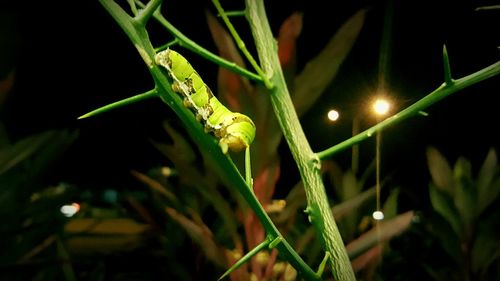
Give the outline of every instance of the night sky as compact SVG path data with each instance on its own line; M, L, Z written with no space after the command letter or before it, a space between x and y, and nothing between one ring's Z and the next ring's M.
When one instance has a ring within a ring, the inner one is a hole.
M34 1L21 8L18 3L4 9L5 14L14 15L13 62L17 70L14 89L6 102L1 116L12 142L49 129L79 130L79 138L63 157L52 180L72 182L87 186L97 183L114 188L135 186L137 181L128 174L130 169L146 170L152 166L162 164L165 160L147 140L151 137L159 137L162 120L175 118L170 109L158 100L147 101L87 120L75 120L78 116L102 105L149 90L153 83L144 64L126 36L97 1L51 1L50 6L42 1ZM333 1L332 8L325 7L325 1L268 1L268 15L274 29L294 10L303 10L304 26L298 44L298 68L303 67L306 61L315 55L348 17L361 8L368 7L369 11L359 38L336 78L315 107L300 120L314 150L322 150L347 138L351 133L351 117L341 118L334 126L325 120L326 113L332 106L348 115L366 108L367 99L377 87L380 69L384 69L384 77L396 107L400 110L437 88L443 82L442 47L446 43L454 77L459 78L496 62L500 59L498 28L500 21L500 11L474 11L477 6L492 5L494 1L395 1L392 32L387 63L381 68L379 61L385 9L381 1L346 3L351 1ZM390 176L395 184L401 185L409 208L418 206L417 201L426 194L428 179L424 149L432 144L453 163L459 155L471 159L473 168L479 168L490 146L499 149L497 96L500 88L500 79L495 77L459 92L427 109L428 117L414 117L384 131L382 149L382 175ZM165 1L166 17L185 34L210 50L215 48L204 20L203 9L196 9L195 1ZM194 57L190 60L207 83L215 85L216 66ZM361 169L374 158L374 138L361 143ZM295 170L287 146L282 146L283 170ZM350 151L333 157L345 168L349 167ZM285 189L299 177L295 175L278 183ZM367 117L360 125L365 128L374 121ZM165 42L171 38L165 33Z

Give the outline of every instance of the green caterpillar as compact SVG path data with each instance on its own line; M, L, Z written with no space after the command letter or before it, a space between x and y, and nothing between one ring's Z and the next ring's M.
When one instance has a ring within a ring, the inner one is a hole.
M228 109L215 97L210 89L203 81L199 75L185 58L177 52L170 49L167 49L156 54L155 59L156 63L166 69L169 75L173 80L172 89L176 92L184 96L184 104L195 111L196 118L204 124L206 132L212 133L219 141L219 145L225 155L230 150L236 152L240 151L248 147L253 142L255 135L255 125L249 117L243 114L232 112Z

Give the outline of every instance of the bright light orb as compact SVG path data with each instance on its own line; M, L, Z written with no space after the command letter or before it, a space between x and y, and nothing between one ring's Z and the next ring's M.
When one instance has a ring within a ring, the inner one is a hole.
M390 103L386 100L382 99L378 99L374 102L373 107L373 108L376 114L379 115L386 115L390 108Z
M382 211L375 211L374 213L373 211L372 217L376 220L382 220L384 219L384 215Z
M334 121L338 120L339 116L339 112L333 109L329 111L328 110L327 116L330 121Z
M70 205L63 205L60 209L61 213L65 216L67 217L71 217L77 213L80 209L80 205L77 203L73 203Z

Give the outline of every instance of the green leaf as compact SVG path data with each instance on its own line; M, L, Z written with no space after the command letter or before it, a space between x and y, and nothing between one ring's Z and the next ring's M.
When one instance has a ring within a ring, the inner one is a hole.
M429 189L430 195L430 199L433 207L435 211L441 215L450 225L457 236L461 238L462 232L462 226L460 220L459 214L452 200L448 194L441 190L431 183Z
M359 194L361 189L354 174L350 170L344 174L342 186L336 189L342 202L350 199L355 197ZM361 212L357 209L345 216L339 223L339 228L345 239L347 241L353 238L356 232L359 221L359 217L361 216Z
M60 237L57 237L56 241L58 257L60 258L60 260L64 261L61 265L62 270L66 281L75 281L79 279L77 279L71 263L71 258L67 251L63 241L61 241Z
M447 161L436 148L432 147L428 147L426 153L427 151L427 158L428 166L431 176L436 188L447 193L452 196L454 195L454 183L453 172L450 166Z
M395 188L397 189L392 189L388 197L385 201L383 207L384 218L385 220L390 219L396 216L397 215L398 207L398 197L400 192L399 188Z
M342 185L336 189L339 195L341 201L345 201L350 199L358 195L361 191L361 187L352 171L348 171L344 174L343 178Z
M221 267L225 265L223 253L214 239L212 234L208 227L200 222L198 223L177 212L177 211L171 208L166 208L166 211L170 217L180 225L194 241L198 244L205 255L209 260L213 262L217 265Z
M472 254L471 261L472 271L476 273L486 273L488 269L496 259L500 261L500 243L498 237L490 233L486 233L480 232L476 238L473 245L472 250Z
M500 241L498 237L500 226L500 222L498 218L500 215L500 208L497 208L483 215L477 223L476 234L475 240L473 241L471 253L471 270L478 276L483 278L477 280L493 280L482 275L493 274L491 268L496 266L500 261Z
M375 197L376 193L376 189L377 188L373 187L369 189L346 201L334 205L332 209L333 214L336 220L340 220L351 213L355 212L364 204Z
M500 183L492 184L494 177L498 174L497 157L496 152L494 148L490 148L490 149L483 163L479 172L477 181L478 197L478 215L491 204L491 203L498 195L500 191Z
M456 185L454 200L455 205L462 219L466 233L469 233L471 226L473 222L476 217L476 210L477 194L472 177L471 165L469 161L462 157L460 157L457 161L454 168L454 172L456 181Z
M452 260L454 262L458 264L460 263L462 258L461 253L459 237L455 233L452 227L442 216L437 215L432 217L426 222L426 226L428 227L428 231L432 234L431 239L437 238L435 243L437 247L441 247L449 256Z

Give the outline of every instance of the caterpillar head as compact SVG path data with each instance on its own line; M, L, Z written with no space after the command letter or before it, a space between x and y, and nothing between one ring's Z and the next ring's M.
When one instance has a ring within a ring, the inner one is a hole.
M245 115L238 113L234 113L230 115L232 120L225 128L225 133L221 137L219 141L219 145L225 154L229 150L234 152L238 152L246 148L253 142L255 135L255 126L253 122L250 118Z

